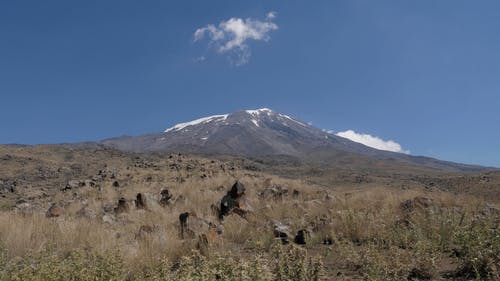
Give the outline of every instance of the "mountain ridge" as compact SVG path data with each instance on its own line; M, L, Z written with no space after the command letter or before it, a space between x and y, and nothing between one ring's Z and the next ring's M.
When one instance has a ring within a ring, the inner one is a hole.
M307 161L327 163L337 163L344 162L351 158L359 158L366 162L379 161L420 166L431 169L437 169L455 171L470 171L483 170L488 168L475 165L470 165L439 160L423 156L416 156L376 149L324 131L298 119L266 108L254 110L243 110L228 114L216 115L200 118L187 122L177 124L161 132L139 136L129 136L106 139L99 143L124 151L139 152L183 152L199 154L211 154L232 155L253 158L287 156Z

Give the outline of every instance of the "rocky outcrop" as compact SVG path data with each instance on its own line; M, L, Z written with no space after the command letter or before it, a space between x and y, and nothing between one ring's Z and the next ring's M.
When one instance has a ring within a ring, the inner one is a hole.
M222 228L218 227L213 223L209 221L199 217L195 213L185 212L179 215L180 231L180 239L191 239L196 238L200 236L204 236L212 239L222 233Z
M247 200L245 194L245 188L243 184L238 181L237 180L232 187L222 199L221 198L219 213L219 219L223 220L224 216L226 216L233 212L239 215L244 217L247 213L253 211Z

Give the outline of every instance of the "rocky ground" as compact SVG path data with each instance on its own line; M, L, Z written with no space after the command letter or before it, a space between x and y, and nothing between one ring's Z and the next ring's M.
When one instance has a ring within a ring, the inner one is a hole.
M499 277L500 236L499 232L500 172L464 173L445 173L415 169L364 165L359 168L309 164L277 159L246 159L230 157L206 157L178 154L140 154L126 153L92 144L76 145L0 146L0 204L1 278L7 280L68 280L47 278L65 272L76 276L75 268L88 267L87 260L113 261L104 265L111 277L99 280L215 280L465 280L476 278L494 280ZM72 261L76 264L67 265L63 260ZM27 279L29 274L39 279Z

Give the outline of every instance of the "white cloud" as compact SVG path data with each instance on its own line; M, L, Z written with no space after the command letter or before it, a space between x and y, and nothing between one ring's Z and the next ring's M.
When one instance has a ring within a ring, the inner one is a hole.
M269 12L266 17L266 20L262 21L250 18L245 19L237 18L230 18L229 20L220 22L218 26L211 24L196 30L194 34L194 41L196 42L206 37L209 39L209 46L214 47L217 53L227 55L235 65L241 65L246 64L249 60L251 53L248 43L249 40L262 41L266 41L270 40L270 32L278 29L278 26L271 21L276 17L276 12Z
M269 12L266 16L266 18L270 20L270 19L274 19L276 16L276 12L273 11Z
M386 141L378 137L367 134L357 133L352 130L347 130L347 131L336 133L337 136L343 137L348 139L365 145L376 149L409 154L410 154L410 150L404 150L400 144L392 140ZM332 131L328 131L329 133L333 133Z

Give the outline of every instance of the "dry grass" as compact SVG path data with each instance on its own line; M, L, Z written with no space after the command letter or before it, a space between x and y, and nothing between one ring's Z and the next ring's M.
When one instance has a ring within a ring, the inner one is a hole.
M107 178L99 182L99 188L84 187L66 192L55 191L48 197L34 198L33 206L42 206L26 212L8 210L0 212L0 280L103 280L216 280L261 280L350 280L465 279L499 280L500 248L499 213L485 210L485 201L473 195L462 195L416 188L405 190L382 187L376 184L368 189L338 186L334 188L321 187L298 179L287 179L261 172L249 171L239 168L235 164L198 158L176 156L171 159L156 159L155 166L150 168L134 167L134 158L124 160L118 156L105 161L107 166L117 171L114 179ZM223 226L223 232L219 240L202 251L204 255L196 254L198 240L179 239L179 214L187 211ZM219 202L237 178L246 186L248 200L254 211L245 218L233 215L220 222L210 206ZM157 195L166 187L176 198L169 206L136 211L132 201L139 192ZM305 229L310 235L305 246L282 246L273 236L273 220L290 226L291 241L298 230ZM119 197L126 197L131 207L129 212L111 217L112 223L103 222L104 206L115 205ZM430 199L430 205L407 212L401 208L401 203L416 196ZM44 212L53 203L62 203L66 214L58 218L46 218ZM75 157L45 155L42 148L39 153L49 162L74 161ZM278 187L289 191L279 197L263 192L269 187ZM95 218L88 218L77 215L82 208L93 211ZM138 233L141 226L150 226L155 230L151 233ZM93 279L88 270L99 272L101 277ZM19 155L29 157L30 153L20 150ZM118 188L112 185L115 180L121 184ZM77 277L70 279L64 278L72 274ZM324 245L325 239L334 245ZM96 172L89 168L88 175Z

